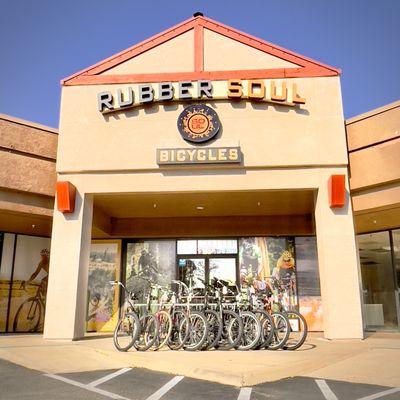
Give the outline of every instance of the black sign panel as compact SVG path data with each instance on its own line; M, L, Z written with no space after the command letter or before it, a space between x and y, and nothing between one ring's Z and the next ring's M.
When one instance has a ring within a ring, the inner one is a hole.
M185 108L179 116L177 123L178 129L182 137L187 141L198 143L206 142L216 136L220 128L220 122L217 113L211 108L205 105L200 104L198 105L192 105Z

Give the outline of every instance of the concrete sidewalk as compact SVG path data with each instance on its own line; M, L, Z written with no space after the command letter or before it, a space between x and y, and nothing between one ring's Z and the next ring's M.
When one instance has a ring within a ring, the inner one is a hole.
M55 374L132 367L138 367L238 386L249 386L264 382L274 381L295 376L302 376L396 387L400 387L400 334L379 333L371 335L365 340L326 341L320 334L310 334L308 340L302 348L294 352L286 351L218 351L200 352L172 351L168 350L140 352L132 350L126 353L120 353L115 350L112 341L112 337L92 336L80 341L44 341L41 335L0 335L0 358L7 360L25 367Z

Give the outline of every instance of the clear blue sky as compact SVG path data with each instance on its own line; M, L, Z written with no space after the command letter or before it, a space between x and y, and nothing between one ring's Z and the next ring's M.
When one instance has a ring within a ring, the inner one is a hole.
M0 112L56 127L59 119L60 79L116 53L189 17L196 11L202 11L206 16L304 55L342 69L342 87L345 116L350 117L400 99L400 0L294 0L276 1L247 0L171 1L147 0L0 0Z

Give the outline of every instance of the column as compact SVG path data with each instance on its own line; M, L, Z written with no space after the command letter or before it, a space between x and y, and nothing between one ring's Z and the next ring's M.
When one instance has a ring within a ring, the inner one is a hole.
M51 246L49 277L46 306L44 333L44 339L78 339L83 337L85 332L87 287L93 210L93 195L81 194L77 189L75 211L70 214L63 214L55 209L54 213Z
M347 175L347 168L340 171L321 173L320 183L316 201L315 217L321 290L324 324L324 336L329 339L338 339L363 338L363 327L361 297L361 280L357 248L355 238L351 202L348 187L348 179L346 186L346 203L343 209L333 209L329 208L328 189L328 180L331 173Z

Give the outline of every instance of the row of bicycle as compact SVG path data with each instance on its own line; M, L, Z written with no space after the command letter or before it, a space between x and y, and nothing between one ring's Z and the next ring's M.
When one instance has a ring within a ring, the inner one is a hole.
M224 281L215 279L214 284L209 286L206 293L197 296L193 289L180 281L172 281L179 289L175 291L150 282L150 290L144 304L137 304L134 292L129 292L120 281L109 282L114 285L119 285L125 290L125 302L121 317L114 332L114 345L120 351L126 351L134 347L137 351L156 350L166 346L173 350L185 349L189 351L219 349L224 350L237 349L241 350L260 349L278 350L279 349L296 350L305 342L307 335L307 324L303 316L296 310L286 310L281 306L276 310L266 310L266 296L246 290L238 290L234 294ZM162 291L157 303L152 302L151 292Z

